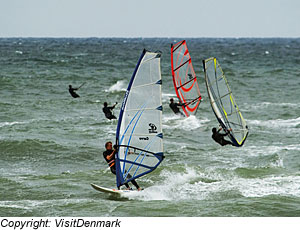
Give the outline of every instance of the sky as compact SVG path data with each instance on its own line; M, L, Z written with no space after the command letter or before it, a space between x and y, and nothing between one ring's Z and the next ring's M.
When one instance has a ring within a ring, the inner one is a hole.
M300 0L295 0L0 0L0 37L300 37Z

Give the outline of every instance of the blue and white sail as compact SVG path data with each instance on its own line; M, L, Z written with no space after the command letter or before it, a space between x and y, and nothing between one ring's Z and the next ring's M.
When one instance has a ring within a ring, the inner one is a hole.
M118 146L118 153L116 156L116 166L117 188L125 183L151 172L160 164L164 157L163 152L162 116L161 81L160 59L161 53L155 52L151 52L144 50L138 62L129 84L123 100L119 116L116 137L116 142Z

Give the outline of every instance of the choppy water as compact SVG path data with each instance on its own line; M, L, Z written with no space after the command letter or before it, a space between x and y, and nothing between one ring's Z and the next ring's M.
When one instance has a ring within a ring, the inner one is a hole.
M168 106L169 98L175 96L171 79L170 60L170 44L182 39L69 39L1 38L0 46L0 216L300 216L300 79L300 39L187 39L195 70L200 79L200 87L204 100L195 116L187 118L175 117ZM107 121L101 111L104 100L111 103L120 102L114 112L117 116L125 90L143 48L155 51L160 49L163 53L161 63L163 86L163 123L165 159L156 171L137 180L145 191L133 193L121 198L97 192L89 186L92 182L108 187L115 187L115 180L102 156L105 141L115 140L116 121ZM249 136L242 148L222 147L211 141L211 130L217 123L209 103L203 77L202 60L211 56L217 57L226 75L236 100L250 128ZM78 86L87 82L78 92L81 97L75 100L68 94L68 85Z

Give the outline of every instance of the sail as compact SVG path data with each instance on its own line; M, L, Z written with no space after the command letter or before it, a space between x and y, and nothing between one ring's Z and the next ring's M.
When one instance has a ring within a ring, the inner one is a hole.
M125 183L151 172L160 164L164 157L163 154L162 115L161 83L160 58L161 54L144 50L138 62L125 94L119 116L116 137L116 141L119 148L116 158L116 165L117 187L119 187Z
M212 110L213 110L221 126L226 130L233 129L229 133L228 137L229 137L234 145L238 147L243 145L247 137L248 133L248 128L244 119L235 101L228 83L226 78L219 64L215 58L211 58L203 60L203 64L205 75L205 80L209 98L211 103Z
M171 45L171 65L173 82L176 94L180 102L185 104L182 109L187 117L191 115L195 115L198 107L201 101L201 96L198 84L196 75L192 64L191 57L188 50L185 39L184 40L174 45Z

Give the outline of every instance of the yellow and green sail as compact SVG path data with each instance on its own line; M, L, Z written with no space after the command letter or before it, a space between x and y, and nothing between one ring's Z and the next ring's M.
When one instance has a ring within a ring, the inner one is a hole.
M238 147L243 145L248 135L248 128L239 108L235 101L228 83L224 73L216 58L212 57L203 61L203 65L205 74L205 80L208 93L212 109L216 117L223 129L229 132L228 136L231 140L234 145Z

